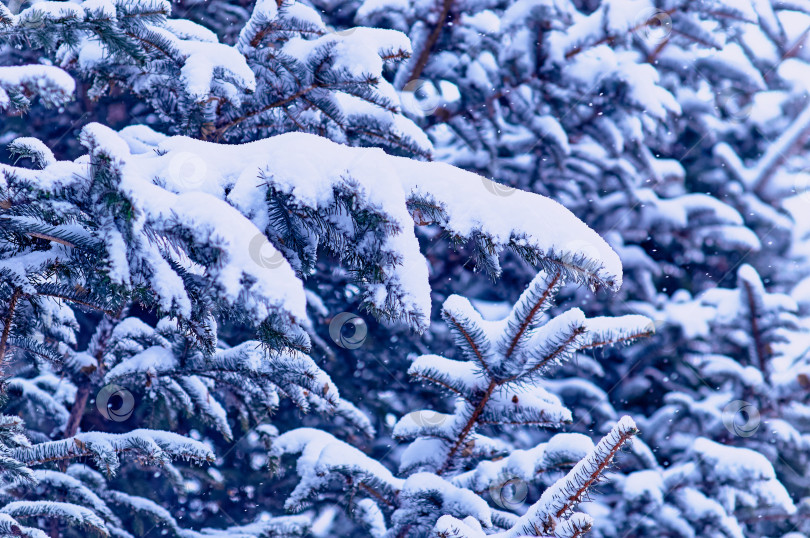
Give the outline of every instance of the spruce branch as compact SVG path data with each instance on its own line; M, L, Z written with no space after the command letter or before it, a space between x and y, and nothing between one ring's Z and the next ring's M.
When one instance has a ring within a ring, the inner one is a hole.
M498 383L492 380L477 403L472 413L459 434L457 439L450 449L444 462L438 469L436 474L440 475L447 471L452 464L455 456L459 449L464 445L469 434L471 433L479 418L483 412L494 390L498 387Z
M746 266L739 271L738 278L741 290L747 310L747 316L750 327L750 332L753 343L750 347L750 351L753 356L758 367L767 382L769 379L769 368L767 362L768 353L760 325L761 311L760 313L761 299L757 293L762 291L762 285L757 275L745 270L749 267Z
M15 310L19 301L23 294L21 287L16 287L12 293L7 310L6 315L3 321L3 330L0 336L0 378L4 377L5 359L8 341L11 333L11 328L14 318ZM0 393L5 390L4 386L0 384Z
M441 10L433 27L429 36L423 45L406 81L407 82L419 79L430 58L432 51L440 37L446 21L451 11L455 4L455 0L441 0Z
M624 416L594 448L588 456L578 463L562 478L546 490L540 498L526 513L508 535L512 537L523 533L533 536L544 536L554 533L561 520L583 501L588 490L602 479L604 472L611 464L615 456L625 443L638 433L635 423L630 417Z
M244 113L220 126L214 131L213 135L217 141L221 140L228 130L256 116L275 108L281 107L294 101L317 89L322 87L321 83L316 82L304 88L300 89L294 93L286 97L255 110Z
M620 37L616 35L607 35L586 46L578 46L573 48L565 53L565 58L567 61L588 49L605 44L612 44ZM660 23L656 17L651 17L646 20L639 23L629 28L626 33L631 34L657 23ZM673 15L678 11L677 8L670 8L660 12L659 15L663 14L669 16Z
M530 287L531 293L537 297L531 302L528 309L524 308L525 312L518 312L519 319L517 325L513 330L513 334L504 353L504 360L508 361L512 356L521 341L526 336L527 332L533 325L537 323L537 318L548 308L550 299L562 281L562 272L556 272L550 280L545 285L539 295ZM509 324L513 323L511 318Z

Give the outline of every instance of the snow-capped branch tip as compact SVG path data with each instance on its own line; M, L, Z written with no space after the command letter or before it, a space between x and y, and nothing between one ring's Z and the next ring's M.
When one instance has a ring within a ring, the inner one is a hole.
M513 538L527 534L534 535L547 535L555 532L564 521L571 521L572 510L583 500L591 487L598 483L618 452L626 442L638 433L635 422L628 416L624 416L584 459L579 462L566 476L556 482L545 491L541 497L521 518L508 537ZM576 520L563 528L573 532L583 521Z
M507 327L498 344L506 360L510 358L522 342L538 324L543 314L551 305L554 298L564 283L564 276L561 270L550 274L542 270L532 281L523 292L507 318Z
M106 537L110 536L109 530L101 518L88 508L71 503L48 501L15 501L7 504L0 509L0 514L5 514L16 519L21 517L29 519L38 518L56 519L78 527L86 529L98 536ZM16 535L22 536L22 532Z
M208 445L171 432L141 429L136 429L124 434L115 434L96 432L83 433L67 439L42 443L25 448L17 448L11 453L15 459L29 465L37 465L45 463L87 457L91 457L108 473L113 474L119 465L118 454L133 452L155 464L160 465L179 458L199 463L210 463L214 461L214 454Z

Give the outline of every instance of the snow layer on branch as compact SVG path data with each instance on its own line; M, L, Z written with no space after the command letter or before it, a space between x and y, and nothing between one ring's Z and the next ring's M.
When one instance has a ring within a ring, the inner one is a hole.
M400 495L406 497L415 497L427 494L432 498L441 499L443 512L458 515L474 517L482 526L487 528L492 526L490 509L485 500L472 491L464 488L457 487L436 474L425 472L413 474L404 481Z
M278 14L278 5L276 0L257 0L254 6L252 14L240 33L238 41L238 47L241 52L245 52L253 47L252 43Z
M10 515L0 512L0 532L4 536L23 536L29 538L48 538L48 535L44 532L38 529L28 528L21 525L13 518ZM3 8L2 4L0 4L0 8Z
M9 380L7 386L7 390L12 394L18 395L28 400L38 409L49 414L52 418L59 428L64 428L69 420L70 415L64 404L58 401L50 391L41 389L36 382L37 378L32 380L16 377Z
M41 25L47 20L53 21L60 20L73 20L80 21L84 19L84 10L80 6L70 2L52 1L37 2L32 6L20 12L16 19L17 24L21 26L31 25L37 27Z
M225 202L221 192L215 197L206 192L205 184L197 189L197 177L204 181L208 178L208 165L201 152L177 151L164 155L132 155L123 139L110 129L97 124L91 124L83 129L82 136L94 154L102 152L115 160L121 171L122 179L120 188L140 211L135 218L135 227L143 233L147 225L160 229L166 226L179 225L200 243L218 246L224 253L219 266L208 268L229 301L245 300L244 308L259 322L266 318L274 308L289 312L297 319L305 319L305 297L302 285L284 260L275 267L268 267L255 261L251 241L262 233L253 223ZM164 307L171 307L172 303L189 304L178 278L171 273L169 267L156 256L151 260L169 281L157 277L155 285L163 285L162 294ZM211 156L227 160L240 157L216 153ZM266 248L272 256L276 252L269 243ZM254 187L259 169L253 169ZM170 190L155 184L156 178ZM233 179L232 176L218 177L223 180Z
M453 360L437 355L423 355L415 359L408 371L409 375L425 379L433 379L452 380L452 386L454 392L471 393L477 390L485 390L487 380L474 362Z
M103 500L80 480L74 477L64 473L50 470L38 470L33 472L39 484L52 488L65 491L69 490L75 502L80 502L107 519L117 520L117 518Z
M285 503L287 509L299 509L307 498L329 483L331 472L337 472L353 476L376 487L381 487L391 493L401 490L405 481L395 477L379 462L365 455L361 451L326 432L311 428L299 428L283 434L273 441L270 456L276 459L289 454L300 454L296 467L300 481Z
M773 479L776 475L772 465L763 455L753 450L723 445L701 437L694 442L693 449L716 473L719 479L723 481L736 481L741 482Z
M552 470L556 470L566 465L575 463L586 457L594 447L593 441L583 434L571 433L562 433L554 436L546 443L542 443L533 448L526 450L515 449L507 457L494 461L482 461L472 470L453 477L452 482L458 486L463 487L476 491L484 491L496 484L502 484L509 480L517 478L529 483L535 480L538 474Z
M503 535L509 538L515 538L527 534L531 535L533 530L548 525L551 529L582 500L589 487L597 482L603 471L611 462L615 454L628 439L637 432L634 421L625 415L597 445L589 455L583 459L564 477L545 490L538 501L532 505L514 528Z
M42 167L53 164L56 160L50 148L39 139L32 137L18 137L8 147L8 151L15 154L30 158Z
M85 74L91 75L98 69L105 70L119 66L111 60L121 51L112 49L108 38L98 35L109 30L110 25L117 25L118 40L143 40L149 53L160 51L161 60L170 60L179 67L180 78L192 98L199 101L209 96L214 88L227 91L235 86L243 91L252 92L256 87L256 79L245 58L236 48L219 42L213 32L186 20L169 20L165 18L171 11L171 3L163 0L115 3L109 0L94 0L81 3L40 1L11 19L11 31L22 34L29 31L35 32L46 24L73 23L78 33L60 43L57 57L66 69L77 64ZM126 26L132 19L132 10L149 9L154 24L145 24L136 31ZM153 71L134 83L134 87L147 86L154 83ZM5 97L0 92L0 108ZM76 25L81 20L87 28ZM151 42L158 39L159 44Z
M658 470L643 470L629 474L625 480L622 489L623 495L627 500L632 501L643 499L652 499L657 506L663 504L663 493L664 487L662 475Z
M417 198L432 199L443 206L445 218L440 224L450 232L465 238L478 231L488 236L498 246L512 244L519 248L526 248L541 252L550 257L575 266L588 272L588 265L596 265L593 281L617 290L621 285L621 263L618 256L605 241L561 205L553 200L528 192L516 191L504 196L485 196L494 189L497 193L499 185L477 175L464 172L444 163L429 164L397 158L401 162L404 174L400 175L403 185Z
M347 34L328 34L313 40L308 40L297 38L289 40L281 50L295 58L309 59L315 57L319 48L328 43L332 43L336 54L336 60L335 67L345 70L358 78L373 73L381 73L383 68L383 60L381 56L388 51L401 51L407 54L411 52L410 42L405 35L397 31L374 28L358 28Z
M173 34L182 39L192 40L200 42L213 43L218 43L218 37L214 32L207 28L191 21L186 19L167 19L165 25ZM86 0L85 3L86 5L89 0Z
M256 89L256 80L253 72L248 65L243 55L235 48L223 44L179 39L169 31L156 27L152 27L153 31L160 34L179 50L185 61L184 65L181 69L181 73L186 83L187 89L192 96L198 99L205 99L210 93L216 71L223 71L231 75L227 78L244 90L251 92Z
M114 367L106 374L105 379L108 382L116 380L129 375L141 374L154 375L160 375L177 367L177 359L171 349L169 349L159 346L153 346L120 363Z
M13 89L26 91L40 96L48 105L60 105L72 99L75 88L75 81L68 73L58 67L45 65L23 65L21 66L0 66L0 111L8 108L11 104L8 92Z
M114 152L133 178L133 195L137 195L134 178L142 190L139 200L154 188L144 185L146 178L156 178L179 198L164 197L166 201L156 212L167 214L181 206L197 219L201 229L213 224L219 232L243 226L231 239L246 259L240 260L259 275L257 265L249 259L248 241L258 233L222 207L219 216L212 215L211 206L217 202L201 193L226 201L246 215L258 229L264 230L268 224L268 212L261 189L268 187L292 196L296 203L312 209L328 207L333 201L335 189L343 186L353 191L357 205L383 213L400 232L387 237L380 248L399 263L384 268L383 287L376 291L370 286L368 301L378 308L393 300L424 329L430 309L427 265L413 231L413 220L407 209L409 203L428 203L437 208L436 223L453 236L468 240L482 234L493 244L496 253L507 247L518 248L547 261L557 262L586 282L618 289L621 283L621 261L605 241L561 205L540 195L519 191L501 197L492 193L493 183L477 175L440 163L426 163L388 155L378 149L345 147L314 135L291 133L241 145L223 145L181 137L151 137L144 128L123 134L135 155L121 149ZM285 270L273 269L274 290L293 289L297 301L300 285L283 284ZM110 131L106 139L122 140Z
M705 476L710 476L720 485L747 491L756 500L752 501L758 506L774 508L783 514L794 514L797 509L784 485L778 480L773 466L764 455L754 450L720 444L703 437L698 437L691 448L699 460Z
M640 315L627 315L616 317L599 317L589 318L586 323L587 332L583 337L587 343L584 347L603 346L606 342L610 345L626 344L641 337L647 337L655 333L654 323L648 317Z
M214 460L214 455L210 447L205 444L171 432L142 429L138 429L122 434L115 434L99 432L91 432L79 434L71 438L37 444L27 448L20 448L13 450L12 454L14 458L29 465L51 461L56 461L91 456L108 472L114 472L118 465L118 454L126 452L134 452L157 464L167 463L173 458L180 458L197 462L209 462Z
M64 520L73 525L91 529L102 536L109 536L109 532L103 520L90 509L70 503L46 501L13 501L0 508L0 513L7 514L16 518L23 517L27 518L38 517L56 518Z
M449 515L443 515L437 522L433 529L437 536L447 536L469 538L484 538L487 536L482 530L480 525L472 518L467 518L462 521L455 518Z
M444 207L447 218L442 226L457 236L468 237L480 229L502 247L514 238L518 244L535 247L542 252L570 252L569 246L583 240L605 261L599 276L606 282L621 283L621 265L618 257L602 239L561 205L547 198L531 193L517 191L501 198L489 195L485 178L442 163L426 163L404 158L388 156L378 149L348 148L314 135L292 133L238 146L219 145L181 137L172 137L160 145L158 150L170 153L186 149L205 161L205 171L200 182L200 189L220 191L231 184L234 188L227 198L250 215L258 209L255 191L258 169L266 169L274 173L271 182L294 193L297 199L314 204L326 202L337 179L346 171L366 188L366 196L375 197L374 202L383 204L395 200L400 191L398 184L412 197L423 195L434 199ZM311 155L319 155L317 162L313 162Z

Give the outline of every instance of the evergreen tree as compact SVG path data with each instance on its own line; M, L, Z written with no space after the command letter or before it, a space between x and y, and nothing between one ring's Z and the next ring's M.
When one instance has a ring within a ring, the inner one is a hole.
M349 501L353 513L376 536L421 536L433 529L440 536L485 536L501 530L503 536L579 536L591 528L592 520L585 514L572 512L602 476L623 444L637 432L631 417L622 417L596 446L581 434L559 434L536 446L523 450L480 432L496 426L557 427L572 421L571 411L542 386L542 374L578 350L616 344L649 335L651 321L641 316L587 319L578 308L548 320L544 316L564 279L560 272L542 273L528 286L505 320L487 323L465 298L453 295L445 301L441 312L465 361L436 355L422 355L414 360L408 372L416 379L431 383L456 398L455 410L447 414L429 409L410 412L395 425L393 434L400 441L413 441L401 454L399 471L408 478L396 478L388 469L332 436L313 429L295 429L274 440L271 455L301 454L296 467L301 480L285 505L299 511L306 501L334 495ZM493 504L504 507L502 489L517 479L524 488L538 481L541 475L565 468L577 462L566 475L550 485L522 517L488 506L481 493L491 492Z
M598 536L787 536L808 533L806 388L810 307L808 278L807 47L810 7L806 2L597 0L462 2L301 1L11 2L0 3L0 140L0 242L0 365L3 385L1 520L6 534L209 535L355 535L362 528L375 535L580 535L588 529ZM575 325L586 331L570 341L552 379L529 375L520 366L562 343ZM624 416L633 416L641 432L614 473L606 465L635 428ZM266 472L267 455L283 471L289 454L298 453L297 475ZM636 313L655 321L656 335L629 348L607 345L649 334L653 328ZM572 511L595 481L607 478L595 501ZM502 349L519 318L529 319L513 347ZM447 393L408 383L406 371ZM552 436L537 424L567 430ZM430 353L458 348L446 358Z
M259 423L260 437L272 440L279 432L264 420L283 394L301 409L333 413L369 436L374 429L356 407L340 399L336 386L312 359L302 277L312 271L320 251L333 252L356 276L369 310L381 319L402 319L423 330L430 310L426 267L410 222L431 222L462 243L476 241L481 262L496 271L498 252L506 248L556 271L544 290L531 288L504 329L523 362L554 360L580 346L592 346L641 335L650 324L646 319L595 323L593 340L580 340L586 321L578 309L548 327L534 351L552 356L531 358L522 348L546 306L528 304L550 295L565 277L595 286L619 287L621 276L617 257L602 240L557 203L525 192L493 204L479 177L446 166L418 162L364 149L351 149L308 134L283 135L240 147L160 135L141 126L117 132L93 123L81 132L88 154L73 161L58 161L40 141L18 138L10 149L36 163L34 168L3 166L3 356L14 357L4 366L7 393L16 396L11 408L27 417L33 444L13 454L22 465L44 465L38 490L20 490L8 506L14 516L39 523L47 518L54 534L89 525L102 534L143 532L148 523L175 534L189 534L179 522L194 511L160 509L161 500L184 498L193 470L171 464L178 457L198 463L216 463L211 446L235 437L229 417L242 417L243 431ZM306 520L262 517L221 531L246 535L292 535L303 532ZM590 485L635 428L627 418L584 462L592 477L577 489ZM134 464L165 478L155 500L144 483L122 483L113 478L120 468L119 454L136 456ZM76 309L94 310L102 316L85 348L78 346ZM155 401L150 413L134 419L157 427L128 427L134 395ZM105 419L120 423L121 433L94 432L100 415L84 414L93 403ZM324 154L328 167L302 167L301 150ZM536 422L544 401L528 399L520 420ZM601 257L574 250L582 237L602 245ZM381 188L378 170L385 170L386 181L399 180L399 189ZM73 459L89 459L98 470L66 465ZM515 227L501 217L510 212L525 214ZM513 379L527 384L539 365ZM469 184L481 185L479 193L455 194ZM402 526L423 525L422 521L403 514ZM509 366L504 358L500 384L507 383ZM459 444L468 442L469 430L457 433ZM256 340L241 340L245 330L254 330ZM501 390L517 398L515 383ZM548 236L535 233L552 227L557 233ZM581 517L564 526L583 527ZM220 327L234 338L220 340ZM577 327L558 327L577 320ZM108 504L130 511L121 514ZM472 206L478 218L467 217Z

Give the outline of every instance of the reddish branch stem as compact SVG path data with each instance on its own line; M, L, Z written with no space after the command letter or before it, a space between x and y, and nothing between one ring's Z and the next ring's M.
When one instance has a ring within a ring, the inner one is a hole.
M71 408L71 412L65 430L65 437L74 437L78 431L83 413L90 395L90 385L86 383L79 385L77 390L74 402Z
M561 277L561 273L557 272L554 277L545 290L540 300L536 302L528 316L526 316L518 331L512 340L505 354L506 359L510 358L521 338L528 329L532 321L539 310L544 305L545 305L551 292L559 281Z
M498 385L496 381L491 381L484 394L474 410L473 413L460 434L458 439L449 452L442 466L437 472L439 476L448 469L453 458L457 451L461 447L480 416L493 392Z
M569 59L592 47L604 44L611 44L616 40L618 36L612 35L608 35L587 46L578 46L565 53L565 59ZM628 33L632 33L649 26L658 20L653 16L646 20L632 27L628 31ZM656 13L656 15L664 14L669 16L675 13L678 9L673 8Z
M449 14L454 4L454 0L443 0L442 10L435 25L415 62L407 82L415 80L420 77L422 72L429 61L431 52L440 37L444 22Z
M617 442L611 449L607 457L603 458L601 462L577 491L569 498L567 503L555 513L555 518L561 518L567 512L572 509L574 504L578 503L589 488L597 482L605 469L609 466L618 450L622 447L627 440L634 436L634 432L626 432L620 436Z
M746 292L747 305L748 303L751 329L752 336L754 344L754 350L759 368L767 382L769 378L767 371L766 356L766 351L764 343L763 343L757 316L758 314L753 292L748 282L742 282Z
M317 88L320 87L320 84L314 83L285 98L270 104L257 110L247 113L227 123L216 129L215 133L216 133L217 140L220 140L227 130L255 116L277 107L282 106L303 96Z

